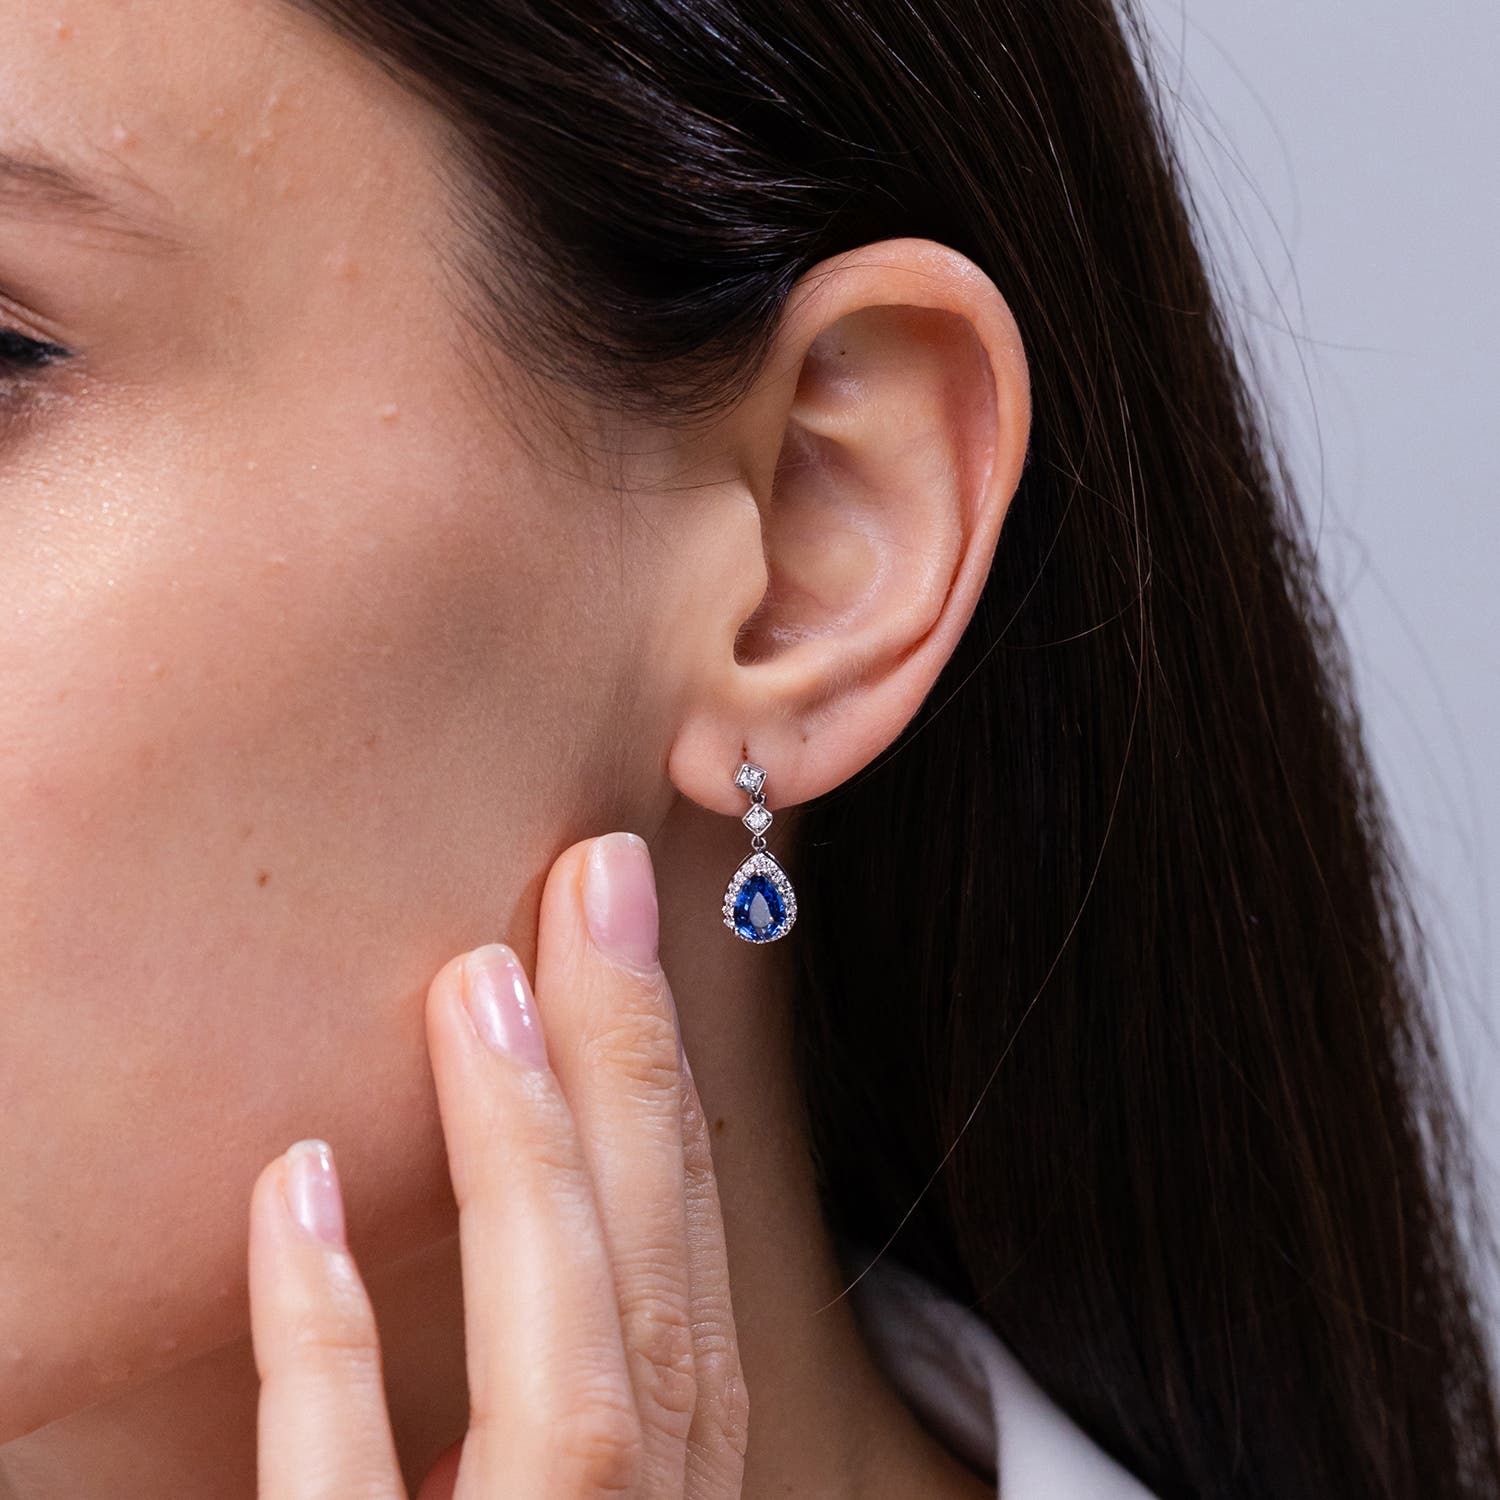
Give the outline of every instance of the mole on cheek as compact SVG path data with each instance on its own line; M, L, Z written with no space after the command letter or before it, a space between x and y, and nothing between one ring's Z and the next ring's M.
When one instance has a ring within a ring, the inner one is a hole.
M257 872L256 878L256 882L259 887L264 887L268 882L270 878L270 871L261 870Z

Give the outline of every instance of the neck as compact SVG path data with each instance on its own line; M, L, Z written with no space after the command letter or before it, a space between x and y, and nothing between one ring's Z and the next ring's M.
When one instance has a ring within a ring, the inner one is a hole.
M742 851L737 825L684 806L652 837L662 914L662 954L678 1000L685 1044L711 1128L731 1273L732 1298L752 1411L743 1500L784 1500L787 1496L881 1500L918 1493L969 1500L993 1493L929 1436L872 1360L860 1335L833 1242L819 1212L790 1058L790 946L799 935L762 947L733 940L720 924L719 898ZM203 1500L248 1500L254 1496L258 1382L248 1332L202 1355L0 1447L0 1500L151 1500L168 1493ZM439 1455L463 1436L467 1418L460 1266L456 1233L383 1267L361 1267L376 1310L393 1428L411 1494Z

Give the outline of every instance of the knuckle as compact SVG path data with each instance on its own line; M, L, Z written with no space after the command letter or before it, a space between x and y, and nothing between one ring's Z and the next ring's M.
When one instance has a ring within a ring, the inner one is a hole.
M685 1438L697 1402L698 1386L693 1331L685 1298L653 1290L637 1297L622 1309L622 1325L638 1406L658 1428L676 1438Z
M486 1155L489 1160L503 1159L503 1154L518 1155L541 1170L558 1188L587 1197L592 1191L586 1158L581 1151L576 1124L563 1106L527 1110L495 1131Z
M675 1098L681 1088L676 1023L664 982L647 986L632 986L630 998L624 1003L608 1007L582 1043L591 1063L626 1076L653 1091L668 1092Z
M695 1079L691 1074L684 1072L682 1092L683 1128L684 1139L696 1144L701 1137L705 1145L704 1155L708 1157L707 1144L707 1121Z
M451 1154L450 1163L454 1193L461 1212L493 1201L502 1190L493 1163L512 1160L546 1181L550 1191L566 1197L586 1200L593 1192L586 1162L578 1140L576 1125L555 1083L550 1081L520 1108L480 1109L468 1128L469 1138L464 1149Z
M589 1399L574 1402L563 1416L551 1424L554 1457L564 1471L563 1493L585 1497L633 1494L639 1481L644 1455L644 1438L641 1424L629 1394L612 1384L595 1392Z
M702 1120L701 1107L694 1104L690 1112L691 1117L684 1120L684 1194L688 1201L694 1204L716 1205L718 1193L716 1173L710 1146L705 1135L700 1135L695 1125Z
M361 1328L311 1319L300 1320L288 1329L286 1345L292 1365L299 1370L347 1384L373 1383L381 1374L381 1357L379 1347L373 1336Z
M705 1351L698 1360L699 1406L706 1446L732 1455L735 1462L743 1464L748 1446L749 1422L749 1395L737 1349L726 1345Z
M352 1277L335 1276L321 1296L300 1298L283 1308L281 1342L298 1364L379 1365L378 1332L372 1308L363 1289Z

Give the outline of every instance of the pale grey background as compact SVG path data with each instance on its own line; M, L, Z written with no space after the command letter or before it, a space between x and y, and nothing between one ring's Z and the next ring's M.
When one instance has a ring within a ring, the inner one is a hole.
M1500 5L1494 0L1364 0L1359 5L1322 0L1145 0L1155 56L1194 193L1283 417L1306 506L1317 518L1320 560L1351 645L1373 752L1409 854L1409 867L1441 976L1436 1000L1462 1098L1473 1115L1492 1187L1500 1187L1500 1029L1496 964L1500 957L1500 799L1493 768L1500 739L1499 506L1496 493L1500 351L1500 66Z

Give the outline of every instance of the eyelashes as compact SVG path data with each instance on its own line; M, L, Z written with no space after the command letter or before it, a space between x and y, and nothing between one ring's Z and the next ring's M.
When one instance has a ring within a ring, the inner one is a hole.
M0 327L0 380L12 377L19 377L70 356L69 351L55 344L30 338L13 329Z
M71 351L48 341L31 338L14 329L0 325L0 447L8 451L13 440L21 433L44 394L44 379L42 373L47 367L72 357Z

